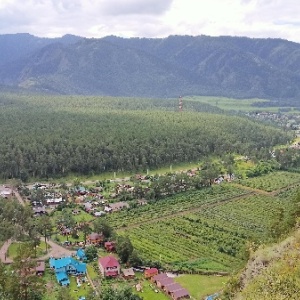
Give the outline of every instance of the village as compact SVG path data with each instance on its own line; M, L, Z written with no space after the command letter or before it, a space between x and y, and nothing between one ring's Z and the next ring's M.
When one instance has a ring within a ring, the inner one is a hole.
M136 293L143 295L145 290L148 296L144 299L168 299L178 300L191 298L190 292L176 281L177 274L164 269L160 264L155 263L147 265L142 265L134 262L130 263L120 260L117 251L118 246L116 236L105 234L96 228L95 221L99 220L99 224L104 220L106 215L113 214L122 210L126 211L135 206L147 206L149 201L144 197L139 197L150 190L150 181L155 179L137 174L134 178L115 182L109 180L88 185L81 184L71 185L48 183L36 183L32 185L23 185L15 189L10 186L0 186L0 196L5 199L16 197L23 205L32 207L32 215L34 219L38 220L44 217L50 218L53 226L49 235L45 236L45 241L50 249L48 253L44 252L35 269L37 276L45 276L51 279L47 286L50 291L54 289L57 284L70 289L75 299L84 300L87 294L92 292L96 293L105 286L115 281L122 285L130 285ZM15 248L18 243L17 241L11 241L1 251L3 263L12 263L12 258L10 257L11 247ZM180 183L173 185L176 191L186 190L187 181L180 177ZM178 175L186 178L191 178L197 175L197 170L191 170L183 174ZM223 181L224 177L215 178L215 184ZM163 298L157 298L158 293ZM5 256L3 261L3 251ZM166 194L166 190L162 194Z

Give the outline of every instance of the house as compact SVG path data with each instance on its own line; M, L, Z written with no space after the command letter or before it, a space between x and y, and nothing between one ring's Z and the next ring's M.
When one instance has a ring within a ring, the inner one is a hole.
M86 274L86 264L81 262L79 262L73 258L69 256L70 257L65 257L57 259L53 258L49 259L50 268L54 270L58 283L64 286L70 284L70 282L68 276L69 275L81 276Z
M46 200L47 205L54 205L56 206L60 204L65 200L61 199L63 198L61 197L57 198L51 198Z
M102 276L107 277L115 277L119 275L120 273L120 265L116 258L112 256L104 256L106 257L99 258L99 268L102 275Z
M104 212L107 213L113 212L112 211L113 209L109 206L105 206L104 208Z
M116 243L112 241L112 242L109 241L104 243L104 248L105 246L106 251L111 252L115 251Z
M94 216L96 217L100 217L106 214L104 211L96 211L98 212L94 212Z
M85 195L87 193L87 189L86 191L85 187L81 186L77 186L76 188L75 186L75 192L79 195Z
M35 217L47 214L46 208L44 206L42 207L34 207L33 209L33 213Z
M45 261L37 261L37 266L35 268L36 275L37 275L41 276L44 275L45 269Z
M7 199L14 195L13 190L7 186L0 186L0 197Z
M110 203L109 206L112 210L114 213L114 211L118 211L125 208L129 208L129 204L126 202L118 202L116 203Z
M71 230L72 229L68 228L65 227L61 229L61 233L62 235L66 236L71 234Z
M186 289L182 288L182 289L175 291L171 293L171 296L173 300L190 299L190 297L189 293Z
M152 282L156 283L157 281L162 279L169 278L167 274L165 273L159 273L161 274L154 275L151 279Z
M101 243L102 243L104 238L102 234L95 233L91 233L91 234L87 236L87 239L88 243L92 244L97 245Z
M76 256L79 260L83 261L87 260L87 258L85 252L82 248L79 248L76 252Z
M164 287L164 291L168 294L170 294L176 291L183 289L183 287L178 283L173 282L173 284L165 285Z
M168 278L164 278L157 280L156 279L156 284L158 288L162 288L162 289L166 286L172 284L174 284L175 283L173 279L173 278L166 277Z
M92 211L93 207L93 206L90 202L86 202L85 204L84 202L84 209L87 213L88 212Z
M135 275L133 268L128 268L130 269L122 269L123 277L123 278L128 279L132 279L136 276Z
M150 278L158 274L158 269L156 268L151 268L144 271L144 277L146 278Z

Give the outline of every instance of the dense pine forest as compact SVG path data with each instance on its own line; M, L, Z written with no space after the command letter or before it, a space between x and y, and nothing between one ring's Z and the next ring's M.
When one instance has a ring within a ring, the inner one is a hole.
M65 176L71 173L86 174L100 173L110 171L142 171L148 168L153 169L159 166L182 162L198 161L212 155L221 156L231 152L248 155L254 152L259 156L269 152L270 146L286 143L291 137L285 132L279 129L261 124L242 117L225 114L220 110L208 104L184 101L184 112L178 112L178 99L151 99L69 96L48 96L13 94L0 94L0 129L2 141L0 148L0 176L4 179L19 178L25 181L30 177L44 178Z

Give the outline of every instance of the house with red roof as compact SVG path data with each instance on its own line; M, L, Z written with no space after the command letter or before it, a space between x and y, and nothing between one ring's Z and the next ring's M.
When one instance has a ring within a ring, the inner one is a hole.
M120 265L116 258L112 256L104 256L106 257L99 258L99 268L101 273L103 277L115 277L119 275L120 273Z
M149 268L151 269L146 269L144 272L144 277L146 278L150 278L158 274L158 269L156 268Z

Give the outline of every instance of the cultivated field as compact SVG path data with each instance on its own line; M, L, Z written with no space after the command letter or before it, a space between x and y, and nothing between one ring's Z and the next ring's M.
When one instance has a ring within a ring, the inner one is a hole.
M216 205L208 206L189 211L180 215L168 215L167 217L158 219L153 223L150 219L144 218L144 223L138 226L128 227L125 231L132 241L134 245L141 255L145 258L159 261L172 270L189 271L232 271L242 265L246 250L245 246L248 240L260 242L265 242L269 240L269 231L272 223L276 218L279 209L288 206L288 200L283 200L278 198L261 195L251 195ZM168 207L172 210L172 204ZM165 210L169 210L166 206Z
M300 184L300 174L298 173L284 172L273 172L262 176L251 178L245 180L241 180L240 183L245 186L270 192L291 186L295 184Z

